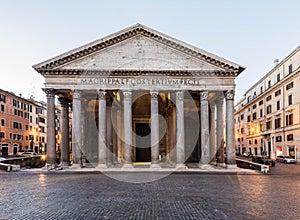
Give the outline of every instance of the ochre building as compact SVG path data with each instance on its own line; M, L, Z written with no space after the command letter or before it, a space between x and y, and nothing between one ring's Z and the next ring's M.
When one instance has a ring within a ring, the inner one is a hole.
M72 151L72 166L79 167L89 164L99 168L118 166L125 168L131 168L140 163L147 164L153 168L159 168L166 165L184 169L191 163L203 168L215 165L230 167L236 166L234 140L234 102L235 78L245 69L234 63L185 43L142 25L138 24L33 66L35 70L45 77L45 91L47 95L47 140L48 166L55 166L55 96L59 99L62 106L61 119L61 166L69 166L69 151ZM72 110L72 148L69 148L69 120L68 113Z

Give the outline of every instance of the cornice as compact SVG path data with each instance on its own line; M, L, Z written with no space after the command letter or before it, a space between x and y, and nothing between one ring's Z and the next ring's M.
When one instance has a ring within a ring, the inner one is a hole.
M235 72L237 75L242 72L245 68L238 65L232 62L226 60L222 58L177 40L171 37L151 29L142 25L138 24L129 28L104 38L70 51L59 56L53 58L41 63L34 65L33 68L37 71L41 73L44 69L51 69L58 68L63 65L102 50L120 42L131 38L139 35L144 36L163 44L180 51L184 53L202 60L231 72Z
M234 71L208 71L186 70L119 70L121 69L110 71L112 70L96 70L76 69L42 69L38 71L44 76L48 76L71 75L77 75L84 76L82 75L91 76L95 75L100 76L139 76L143 75L147 76L147 75L151 76L155 75L174 76L207 76L214 77L236 77L237 73Z

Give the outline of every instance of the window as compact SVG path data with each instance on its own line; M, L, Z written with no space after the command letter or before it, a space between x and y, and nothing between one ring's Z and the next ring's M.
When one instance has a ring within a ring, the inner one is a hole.
M247 98L247 103L249 103L251 101L251 97L249 95Z
M288 90L292 88L293 88L293 82L290 83L286 85L286 90Z
M244 118L244 114L240 114L242 115L240 117L242 121Z
M252 111L251 110L251 108L248 108L248 112Z
M269 105L267 107L267 114L270 114L272 111L271 107L273 106Z
M294 125L293 124L293 114L288 114L290 115L286 115L286 126Z
M16 107L17 107L17 100L13 99L13 106Z
M18 115L18 113L17 109L14 109L14 115Z
M277 82L281 81L280 80L280 73L278 73L277 76Z
M14 129L18 129L19 127L19 123L17 122L13 122L13 127Z
M275 97L281 94L281 90L277 90L275 93Z
M250 122L251 120L251 116L249 114L247 117L247 122Z
M275 121L275 129L277 129L281 127L281 118L276 118Z
M255 104L251 107L254 109L256 109L257 105Z
M41 123L45 123L45 118L39 118L39 122Z
M288 72L289 70L288 74L292 73L293 67L292 69L292 64L290 64L288 68Z
M254 144L257 144L257 139L255 139L254 142Z
M256 92L254 92L253 97L253 99L256 98L257 95Z
M266 101L270 101L272 98L272 96L270 95L266 97Z
M277 107L277 110L280 110L280 101L277 101L277 105L276 103Z
M271 80L269 80L268 83L268 88L272 87L271 86Z
M263 91L263 86L261 86L260 88L260 92L262 95Z
M29 106L29 111L32 112L32 105Z
M288 136L287 134L287 141L293 141L293 134L289 134Z
M263 100L259 101L259 105L260 107L263 103Z
M249 145L253 144L252 143L250 139L249 141Z
M266 128L267 130L271 129L272 124L271 121L267 121L266 124Z
M244 128L241 128L241 134L244 134Z
M0 132L0 138L5 138L5 133L4 132Z
M0 101L4 102L5 103L6 102L6 98L5 95L1 94L0 95Z
M1 126L5 126L5 120L3 119L1 119Z
M282 140L282 136L276 136L276 142L281 142Z
M29 126L27 124L25 127L26 130L29 130Z
M253 120L256 120L257 116L257 113L255 111L253 114Z
M288 98L288 105L292 105L292 95L289 95Z
M260 109L260 117L263 117L263 109Z
M1 105L1 111L4 112L5 110L5 109L4 105Z

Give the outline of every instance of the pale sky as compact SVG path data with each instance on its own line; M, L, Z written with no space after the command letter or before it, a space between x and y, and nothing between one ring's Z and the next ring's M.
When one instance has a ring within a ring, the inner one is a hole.
M239 64L247 68L236 80L236 101L243 97L244 92L274 67L273 61L277 59L282 60L300 44L300 0L206 0L109 0L22 0L0 0L0 6L0 88L17 94L22 93L25 99L32 95L39 100L45 100L45 96L41 89L44 81L42 76L33 70L32 65L38 63L72 49L118 31L135 24L140 23L197 47Z

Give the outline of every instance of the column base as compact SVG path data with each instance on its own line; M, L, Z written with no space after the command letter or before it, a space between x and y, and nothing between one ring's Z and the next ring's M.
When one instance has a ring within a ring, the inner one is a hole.
M176 164L176 170L186 170L189 168L184 164Z
M202 169L207 170L211 170L215 169L214 166L213 166L210 164L199 164L199 168Z
M219 167L226 168L227 167L225 163L217 163L218 168Z
M70 167L70 168L75 169L81 169L82 167L82 165L80 164L72 164Z
M70 164L69 162L61 162L61 164L59 166L63 168L69 168Z
M45 164L44 169L49 170L55 169L57 165L54 163L46 163L46 166Z
M129 163L124 163L122 167L122 169L133 169L134 168L133 164Z
M239 169L236 164L228 164L227 163L226 168L231 170L235 170Z
M105 164L98 164L96 167L96 169L106 169L109 167Z
M154 164L154 163L150 165L150 168L159 169L161 168L160 164Z

